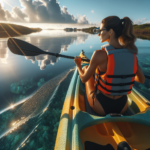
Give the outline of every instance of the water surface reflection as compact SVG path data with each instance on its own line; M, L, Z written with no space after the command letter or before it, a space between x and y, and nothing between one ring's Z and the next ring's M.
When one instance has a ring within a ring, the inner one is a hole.
M75 64L73 60L64 58L58 58L48 55L41 55L33 57L25 57L13 54L8 49L6 44L8 39L0 39L0 71L1 69L0 84L0 149L4 150L15 149L19 148L23 150L30 149L53 149L57 132L61 112L68 87L74 71ZM64 54L64 55L77 56L81 52L82 48L89 59L93 52L99 49L102 45L108 43L100 43L99 37L96 35L90 35L86 33L78 32L66 32L62 30L44 30L41 32L22 36L18 38L28 42L40 48L45 51ZM139 63L144 73L150 75L150 41L137 39L136 44L139 51L138 57ZM136 83L134 86L148 99L150 99L149 88L150 90L150 80L145 80L147 81L143 84Z
M56 58L55 56L47 55L40 55L33 57L30 56L26 57L21 56L11 53L7 47L7 39L1 39L0 42L0 56L1 64L0 66L1 72L2 70L0 80L2 84L0 86L1 91L0 92L0 101L1 103L0 110L25 97L31 93L36 89L37 89L40 81L44 81L45 82L62 72L74 66L75 65L73 60L67 60L63 58ZM66 53L69 48L69 46L75 43L79 45L83 43L87 40L89 35L86 33L79 32L78 34L76 33L66 33L65 31L61 30L56 31L50 30L44 30L38 33L34 33L29 35L25 35L17 38L21 39L34 45L45 51L49 52L60 53L65 53L66 56L68 54ZM15 90L20 87L24 92L15 92ZM22 87L24 83L24 87L30 84L30 88L28 87L27 87L23 89ZM58 60L60 60L58 64L57 65ZM47 68L46 70L46 66L50 66Z

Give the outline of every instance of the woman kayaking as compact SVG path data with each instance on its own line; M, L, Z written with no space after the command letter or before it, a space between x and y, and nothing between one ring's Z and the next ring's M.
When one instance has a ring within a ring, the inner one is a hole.
M127 109L128 105L127 94L130 94L135 81L143 84L145 81L145 77L138 63L137 56L138 50L134 43L137 40L133 33L133 24L129 17L125 17L122 19L116 16L110 16L103 19L100 25L100 31L98 35L100 37L101 43L108 42L108 44L102 46L100 50L96 50L93 54L90 61L89 66L84 66L82 69L81 62L81 58L76 56L74 60L77 66L80 77L82 82L85 83L86 91L87 98L90 106L97 114L102 115L106 115L110 113L116 113L123 114Z

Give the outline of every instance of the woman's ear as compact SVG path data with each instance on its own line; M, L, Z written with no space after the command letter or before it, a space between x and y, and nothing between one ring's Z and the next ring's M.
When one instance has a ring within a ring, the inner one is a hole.
M114 29L110 29L109 31L109 35L112 35L114 31L112 30Z
M113 35L115 34L113 29L110 29L109 32L109 37L111 36L115 36Z

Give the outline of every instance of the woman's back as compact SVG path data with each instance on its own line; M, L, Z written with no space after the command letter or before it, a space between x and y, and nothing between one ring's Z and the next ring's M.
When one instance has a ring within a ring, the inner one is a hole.
M102 49L103 50L97 50L97 55L99 55L99 57L102 56L100 57L104 59L103 63L100 63L98 66L99 71L104 74L107 70L108 58L106 51ZM101 91L101 93L108 97L112 99L117 99L123 96L124 95L114 95L116 96L112 95L106 94L105 93ZM120 46L117 46L119 47L114 49L122 49L122 48L121 44Z
M138 66L136 54L138 53L138 50L134 43L136 38L133 34L133 27L132 22L127 16L122 19L116 16L109 16L111 17L104 18L101 23L100 27L100 31L98 35L100 36L101 43L106 42L110 43L108 45L104 45L101 50L96 50L93 54L91 58L89 66L81 67L81 60L79 61L76 59L75 61L78 67L79 74L82 82L85 83L87 96L89 103L95 112L102 115L110 113L123 113L127 109L128 103L127 98L127 94L130 94L134 83L134 80L138 82L139 80L136 74L140 74L140 81L144 81L142 78L144 79L142 72ZM96 71L95 77L94 81L93 75ZM103 72L105 74L100 74ZM96 92L99 91L99 93Z

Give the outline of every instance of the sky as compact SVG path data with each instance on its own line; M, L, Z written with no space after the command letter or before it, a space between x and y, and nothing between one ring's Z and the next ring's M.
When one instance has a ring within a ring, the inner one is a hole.
M121 19L124 17L128 17L132 20L134 24L139 24L150 23L150 0L96 0L0 0L0 22L6 21L5 22L21 23L25 24L26 23L47 23L54 24L52 23L59 24L66 24L89 25L93 26L94 25L99 26L101 21L106 17L111 16L117 16Z

